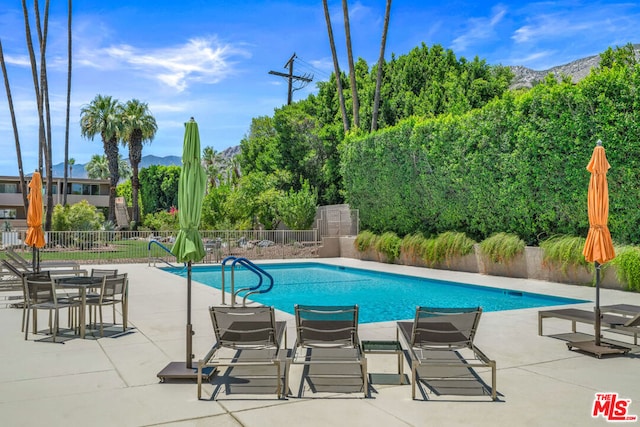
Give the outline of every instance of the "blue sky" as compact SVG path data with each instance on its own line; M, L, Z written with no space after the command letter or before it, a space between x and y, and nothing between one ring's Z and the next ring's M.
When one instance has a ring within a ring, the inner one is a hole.
M159 127L155 140L144 147L143 155L182 155L183 125L192 115L198 121L202 145L221 151L238 144L248 130L252 118L270 114L287 102L287 79L267 74L270 70L286 72L284 65L295 51L294 74L313 74L314 82L293 93L296 101L315 91L315 82L327 80L333 70L322 1L258 1L148 0L75 1L73 15L73 67L70 154L79 164L88 162L93 154L102 154L102 141L82 139L79 126L80 109L98 94L113 96L123 102L135 98L148 103ZM522 65L541 70L599 53L611 47L640 42L636 36L640 23L640 4L628 1L473 1L451 0L437 2L397 0L393 1L385 58L405 54L422 43L438 44L470 59L477 56L491 64ZM37 122L35 98L24 33L23 13L20 0L0 0L0 34L16 111L25 172L33 171L37 165ZM53 130L53 164L64 161L64 129L66 101L67 1L52 1L49 20L48 67ZM377 62L386 1L349 1L354 56L364 58L370 65ZM4 83L0 94L0 175L17 175L17 160ZM341 1L328 1L341 69L347 69ZM29 10L33 18L32 0L28 0Z

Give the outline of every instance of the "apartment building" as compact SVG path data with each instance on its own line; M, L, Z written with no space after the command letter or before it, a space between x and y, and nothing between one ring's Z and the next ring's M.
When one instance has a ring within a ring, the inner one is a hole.
M19 229L26 228L26 212L21 192L19 176L0 176L0 224L9 223L13 229ZM109 181L77 178L68 178L68 184L66 189L67 197L67 203L71 205L84 200L99 208L108 208L109 202ZM54 178L52 192L54 205L63 204L64 186L64 178ZM46 192L47 188L47 178L43 178L43 200L46 208L47 200ZM30 178L26 177L28 184Z

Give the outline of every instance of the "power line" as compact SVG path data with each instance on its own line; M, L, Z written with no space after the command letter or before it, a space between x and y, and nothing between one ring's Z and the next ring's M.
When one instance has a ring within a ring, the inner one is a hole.
M309 83L313 80L313 74L305 74L301 76L293 74L294 61L297 57L295 53L294 53L287 62L284 66L285 69L288 68L288 73L284 73L275 71L269 71L269 75L270 74L286 78L288 79L288 105L292 104L292 97L293 91L301 89L305 87ZM293 81L299 82L300 86L295 88L293 86Z
M306 61L298 56L295 58L297 59L299 63L301 63L314 74L318 74L325 78L329 80L331 76L331 74L318 68L310 63Z

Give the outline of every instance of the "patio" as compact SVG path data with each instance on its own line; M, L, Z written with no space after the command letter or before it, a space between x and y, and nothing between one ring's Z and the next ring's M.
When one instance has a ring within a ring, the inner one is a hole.
M186 280L143 264L121 264L113 267L129 274L129 326L136 328L130 333L111 338L91 339L71 339L62 344L35 342L32 334L26 342L20 330L21 310L0 307L0 423L13 426L57 425L128 426L163 425L275 426L292 421L299 425L400 426L442 425L520 425L569 426L604 425L605 419L591 417L595 393L613 392L630 401L629 415L640 415L640 351L637 347L626 357L596 358L568 350L563 340L537 335L538 309L483 313L475 343L498 363L497 384L499 401L493 403L489 396L428 396L429 401L411 400L410 386L372 383L371 398L365 399L358 393L344 395L306 392L303 396L277 400L274 395L219 394L217 401L197 401L195 380L160 383L156 375L168 362L185 360ZM593 300L596 291L592 288L557 284L548 282L382 264L342 258L317 261L526 291ZM192 303L193 349L197 359L208 351L214 340L207 306L220 304L220 291L194 282ZM390 322L360 325L361 340L395 339L395 323ZM640 294L602 289L601 305L621 303L640 305ZM367 354L370 373L393 373L397 368L394 356ZM547 319L545 335L570 333L570 324L560 319ZM293 345L295 334L292 314L277 312L277 318L288 321L288 346ZM292 368L290 384L295 397L300 380L299 372ZM605 333L605 337L631 342L628 337ZM578 325L578 332L593 333L589 325ZM204 397L210 396L214 386L204 387ZM593 302L576 306L592 311ZM480 370L483 379L487 382L487 373ZM405 360L404 372L410 372Z

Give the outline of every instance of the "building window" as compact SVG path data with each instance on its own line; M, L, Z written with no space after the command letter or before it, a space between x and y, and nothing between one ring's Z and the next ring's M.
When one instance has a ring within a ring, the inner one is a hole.
M0 209L0 219L15 219L16 217L16 209Z
M18 193L18 188L17 183L0 183L0 193L4 193L13 194Z

